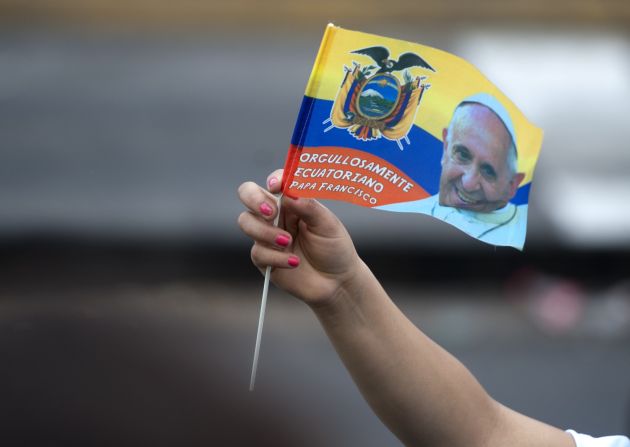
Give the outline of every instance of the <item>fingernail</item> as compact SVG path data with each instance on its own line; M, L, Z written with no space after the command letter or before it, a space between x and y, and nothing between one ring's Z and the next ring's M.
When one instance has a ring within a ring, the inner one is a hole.
M271 187L278 183L278 179L275 177L271 177L268 181L268 186Z
M271 206L266 203L262 203L260 206L260 209L261 213L267 216L271 216L273 214L273 210Z
M296 256L290 256L288 259L288 265L292 267L296 267L299 265L300 261L298 257Z
M289 245L290 239L290 238L284 235L278 235L275 240L276 244L280 246L285 247Z

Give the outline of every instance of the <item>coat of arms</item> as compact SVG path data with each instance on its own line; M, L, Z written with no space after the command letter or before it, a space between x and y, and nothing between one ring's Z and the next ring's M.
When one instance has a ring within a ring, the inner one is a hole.
M354 61L354 69L345 68L345 76L332 108L330 116L323 124L332 123L324 132L337 128L346 128L351 135L359 140L366 141L375 140L381 137L396 142L399 148L403 149L402 140L410 144L407 135L412 126L424 91L429 88L430 84L422 83L427 77L412 77L407 68L418 66L427 70L436 71L416 53L403 53L397 61L389 59L390 53L385 47L377 46L353 51L352 53L370 56L379 66L370 65L365 67ZM392 73L396 71L402 71L402 80Z

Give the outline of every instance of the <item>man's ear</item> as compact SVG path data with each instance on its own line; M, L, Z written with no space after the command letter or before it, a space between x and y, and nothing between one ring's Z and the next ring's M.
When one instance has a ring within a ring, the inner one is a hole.
M511 187L510 193L511 197L514 197L518 188L524 179L526 174L522 173L516 173L512 179L510 185L510 189Z

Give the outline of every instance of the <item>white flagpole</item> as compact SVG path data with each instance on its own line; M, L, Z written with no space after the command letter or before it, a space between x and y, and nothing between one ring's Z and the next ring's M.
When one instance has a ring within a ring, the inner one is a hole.
M260 349L263 326L264 321L270 280L271 267L267 265L265 272L264 281L259 318L253 361L249 390L253 392L256 378ZM281 201L281 195L277 202L278 205L277 214L274 221L274 226L278 226L280 213Z

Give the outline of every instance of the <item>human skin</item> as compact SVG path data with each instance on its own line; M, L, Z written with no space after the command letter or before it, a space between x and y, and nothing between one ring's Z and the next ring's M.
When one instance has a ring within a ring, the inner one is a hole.
M282 171L275 171L268 179L269 191L249 181L241 185L237 194L247 209L238 217L239 226L254 242L251 253L252 261L263 272L267 266L273 267L271 278L274 283L306 303L314 312L362 394L377 415L406 446L441 447L574 447L571 436L563 431L522 415L494 401L462 364L413 325L395 305L364 262L360 259L344 226L332 212L314 199L282 199L281 228L274 227L272 223L278 208L273 193L279 193Z
M440 181L439 201L440 205L486 213L503 208L515 194L525 174L510 172L507 161L511 138L504 124L496 114L481 104L471 103L460 106L460 110L455 113L450 128L443 130L444 149L441 161L442 169Z

